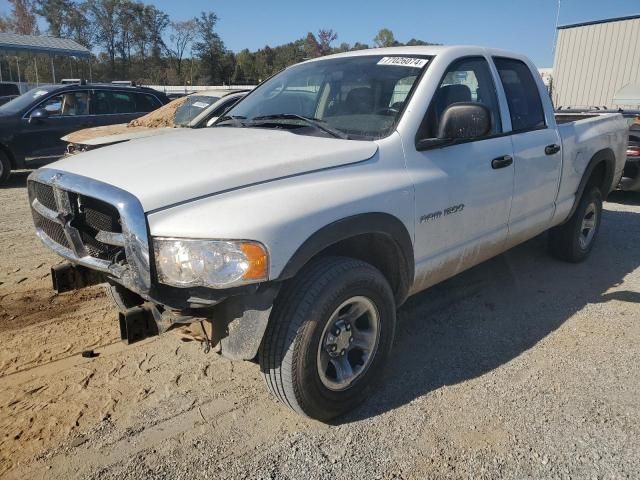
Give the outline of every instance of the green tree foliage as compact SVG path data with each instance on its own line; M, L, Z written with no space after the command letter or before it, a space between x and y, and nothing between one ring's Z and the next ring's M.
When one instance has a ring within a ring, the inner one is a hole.
M234 53L227 49L217 30L218 18L214 12L203 12L195 19L170 19L167 14L153 5L137 0L10 0L11 12L7 17L0 16L0 30L30 34L37 33L38 16L45 20L48 35L72 39L95 52L90 66L94 81L106 81L126 79L149 84L255 84L295 63L330 54L370 48L366 43L341 43L337 47L338 33L328 28L321 29L315 34L310 32L291 42L276 46L267 45L253 52L247 49ZM88 78L89 70L87 63L66 58L55 58L57 78L63 76ZM40 79L51 78L49 58L37 58L27 64L23 72L29 82L34 80L36 70ZM374 45L379 47L402 45L388 28L382 28L374 39ZM405 45L429 45L430 43L413 38Z
M396 41L393 32L389 29L383 27L378 33L374 39L374 43L378 48L385 47L390 47L395 45Z
M11 7L11 30L16 33L26 35L34 35L39 33L36 15L36 6L34 0L9 0Z
M225 72L223 61L226 52L223 42L215 29L218 19L214 12L202 12L200 17L196 19L196 40L193 46L193 50L197 55L200 61L200 70L209 83L217 83L223 81Z

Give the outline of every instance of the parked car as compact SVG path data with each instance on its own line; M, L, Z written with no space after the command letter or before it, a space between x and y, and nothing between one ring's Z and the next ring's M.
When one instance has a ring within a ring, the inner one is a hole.
M207 340L229 359L256 360L273 395L301 414L324 421L349 410L365 398L388 361L394 337L396 310L408 297L548 230L552 254L571 263L587 259L601 226L602 202L620 179L624 167L627 127L621 115L581 115L558 124L547 92L533 64L522 55L479 47L419 46L356 51L314 59L290 67L261 84L208 129L188 130L74 155L33 173L27 184L37 235L48 247L69 261L52 268L54 287L59 293L106 281L118 309L122 339L132 342L183 323L206 322Z
M0 106L6 103L19 96L20 94L19 86L17 84L8 82L0 82Z
M631 191L640 192L640 110L608 109L605 107L590 107L585 109L577 108L566 108L557 110L559 115L571 115L576 113L583 114L595 114L618 113L622 115L629 127L629 131L626 155L627 158L623 174L617 188L624 191Z
M177 128L201 128L209 125L244 96L247 91L242 91L229 93L218 90L200 92L174 100L162 107L144 116L138 118L128 123L84 129L62 137L63 142L67 142L66 150L69 155L131 140L173 132Z
M163 93L148 88L116 86L105 84L69 84L43 86L35 88L0 107L0 185L6 182L12 169L27 168L29 160L51 157L58 157L64 153L65 145L61 137L80 128L128 122L169 102Z
M640 192L640 111L633 121L629 128L629 133L627 151L627 159L620 186L620 190Z

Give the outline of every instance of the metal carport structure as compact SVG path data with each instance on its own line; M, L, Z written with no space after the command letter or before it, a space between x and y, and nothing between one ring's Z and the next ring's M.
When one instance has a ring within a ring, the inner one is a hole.
M0 33L0 53L4 53L17 56L21 53L27 53L45 55L49 56L51 63L52 79L54 84L56 82L55 75L55 68L53 60L55 56L62 56L91 59L91 53L88 49L73 40L47 36L40 36L22 35L10 33ZM20 82L20 70L18 61L18 77ZM0 68L0 81L2 81L1 74Z

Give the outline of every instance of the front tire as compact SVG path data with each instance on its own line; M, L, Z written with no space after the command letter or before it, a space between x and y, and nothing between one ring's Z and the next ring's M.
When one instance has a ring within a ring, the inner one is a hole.
M551 252L557 258L574 263L580 262L586 259L594 245L601 222L602 212L602 192L596 187L591 187L585 191L576 210L570 219L562 225L553 228L549 234L549 244Z
M396 316L394 296L386 279L376 268L362 261L343 257L325 257L314 260L286 285L276 301L259 355L261 370L268 388L275 397L300 414L322 421L328 420L352 409L364 399L386 363L394 339Z

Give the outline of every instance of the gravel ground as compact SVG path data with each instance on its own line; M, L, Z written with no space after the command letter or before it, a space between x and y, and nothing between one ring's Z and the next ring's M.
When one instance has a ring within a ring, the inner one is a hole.
M34 239L24 186L26 174L18 174L8 188L0 189L0 240L5 248L0 253L0 452L0 474L7 478L173 479L424 478L543 478L640 479L640 276L640 195L615 194L606 205L601 234L590 259L581 265L564 264L547 256L544 235L415 297L402 308L393 356L379 389L359 409L329 426L298 417L272 400L266 392L256 364L231 362L200 350L199 345L171 333L127 348L119 343L115 315L99 287L57 296L51 294L47 270L57 259ZM83 360L78 352L92 347L100 356Z

